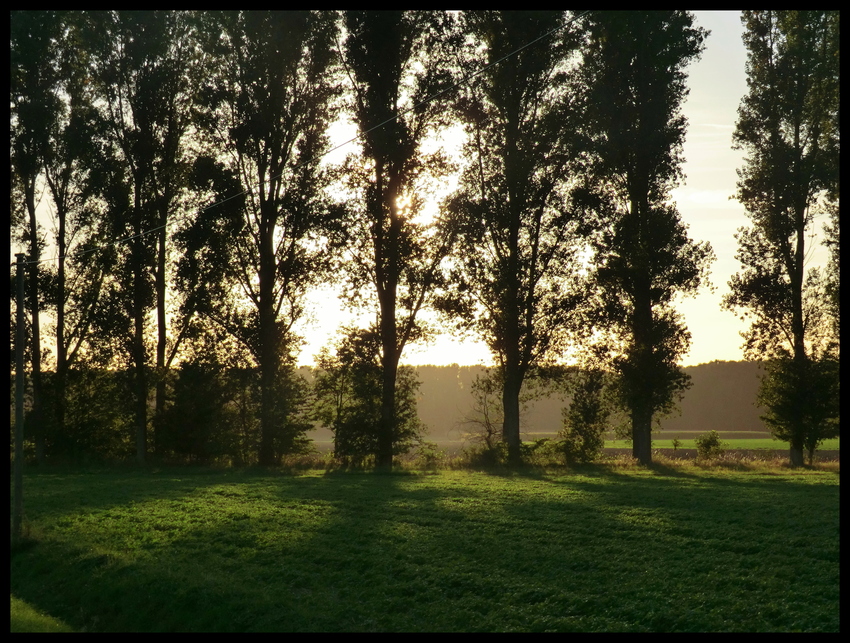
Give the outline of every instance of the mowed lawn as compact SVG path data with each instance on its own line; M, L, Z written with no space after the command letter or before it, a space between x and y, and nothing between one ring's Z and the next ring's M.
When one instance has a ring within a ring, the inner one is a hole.
M25 513L35 544L11 552L11 595L28 609L78 631L839 631L839 473L835 470L765 468L740 471L664 466L649 469L600 465L562 473L494 473L444 470L433 474L326 473L319 471L290 475L254 471L170 469L143 472L28 473L25 479Z

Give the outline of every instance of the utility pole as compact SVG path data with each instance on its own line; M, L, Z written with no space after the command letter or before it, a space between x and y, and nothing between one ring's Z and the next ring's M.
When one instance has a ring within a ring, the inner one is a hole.
M16 393L14 483L14 513L11 538L13 543L17 542L21 539L22 517L23 513L22 504L23 435L24 411L24 353L25 335L24 294L24 280L25 254L18 252L16 265L17 273L17 299L16 322L17 326L16 339Z

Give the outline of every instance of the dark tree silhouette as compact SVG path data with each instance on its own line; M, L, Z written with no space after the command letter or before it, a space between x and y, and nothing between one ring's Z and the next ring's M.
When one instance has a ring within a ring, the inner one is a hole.
M684 68L701 53L707 31L693 26L692 14L682 11L629 12L590 12L584 19L588 37L583 68L586 90L585 119L593 140L589 177L588 204L597 210L604 225L595 242L595 267L599 287L598 330L608 332L610 357L620 376L621 399L631 418L634 457L644 464L651 463L651 430L654 415L670 410L677 394L688 385L688 378L675 363L687 349L690 335L672 305L673 296L694 293L704 281L713 254L709 245L691 242L676 207L668 202L670 190L681 180L681 151L687 122L680 110L687 93Z
M738 259L745 268L729 282L731 291L723 301L728 310L744 310L744 318L753 318L745 334L744 354L751 359L771 360L763 386L762 401L769 408L765 419L776 435L789 441L791 465L803 464L803 447L837 431L837 385L813 387L837 370L817 362L838 357L829 317L829 290L837 294L837 280L828 280L817 267L806 270L807 244L817 215L835 212L834 229L827 231L837 244L839 173L839 15L837 11L748 11L741 17L746 29L748 92L742 101L734 137L735 146L747 153L746 163L739 171L737 198L745 207L754 225L738 230Z
M49 127L43 131L44 177L51 200L57 260L54 292L46 303L55 315L55 370L50 393L53 409L52 435L57 438L65 433L66 391L69 371L81 355L81 349L92 336L92 323L105 277L110 270L110 252L97 249L109 243L101 196L106 186L101 168L109 158L101 152L105 139L104 122L94 106L94 86L89 81L88 67L90 52L85 41L85 24L93 18L83 12L60 12L61 26L55 42L56 54L54 61L58 72L56 84L51 88L55 107Z
M436 100L423 101L449 86L448 51L452 45L449 16L441 12L403 11L345 12L345 24L348 34L344 44L343 63L352 86L354 119L362 135L362 157L349 159L348 187L357 195L351 201L347 263L353 293L363 293L368 286L376 288L382 367L382 418L377 442L376 464L383 468L392 468L393 436L397 434L396 387L399 360L406 344L421 338L426 331L417 316L440 282L439 265L447 250L447 241L438 222L430 224L418 219L424 202L422 193L429 179L446 174L448 165L440 152L424 155L421 147L427 136L446 123L445 94Z
M147 451L147 404L149 373L146 322L150 309L156 308L156 419L161 414L165 401L165 376L168 339L166 304L168 261L168 225L177 210L187 168L185 138L189 130L192 83L188 72L195 49L191 46L188 13L179 11L115 11L92 14L90 38L94 76L103 115L118 166L111 180L130 186L126 214L119 213L112 226L115 237L131 237L129 253L124 257L122 295L131 314L132 330L128 341L135 372L135 426L137 461L144 463Z
M44 240L36 215L38 184L43 175L45 144L45 134L51 127L59 107L55 90L58 82L57 67L57 42L60 38L62 26L56 11L15 11L11 13L10 46L11 161L12 179L22 189L26 214L23 230L19 230L22 240L29 245L26 288L30 318L30 352L33 387L33 406L31 414L38 462L43 462L44 442L42 414L42 402L41 327L38 313L40 298L40 274L43 270L40 261Z
M330 254L324 235L334 216L323 191L330 177L315 160L327 147L326 128L336 114L332 102L337 87L332 75L337 16L329 12L250 12L211 13L202 17L204 51L211 57L209 77L202 90L204 98L198 122L211 141L211 158L200 158L193 168L195 188L206 191L218 204L204 209L184 233L182 242L190 254L181 266L183 288L190 300L184 303L184 315L199 305L206 316L219 322L248 348L260 369L260 420L259 463L269 466L277 461L275 444L296 444L304 423L291 421L287 392L299 388L292 367L298 342L291 329L304 311L303 297L308 288L326 278Z
M323 425L334 432L334 456L356 465L368 456L377 454L382 416L383 366L381 362L381 347L380 334L376 328L366 329L345 328L344 334L335 347L335 355L324 348L317 359L318 370L314 386L316 416ZM400 366L397 372L394 407L396 416L392 438L393 455L405 454L421 436L424 428L417 415L417 392L420 385L412 366Z
M454 250L453 292L443 299L443 309L459 321L460 326L480 334L499 361L503 414L502 437L507 446L511 463L520 459L520 390L532 367L562 353L578 318L574 313L582 297L579 285L579 255L586 230L570 197L578 168L578 122L569 85L570 71L578 45L574 33L565 27L566 13L558 11L540 12L471 11L463 14L464 30L475 39L467 51L465 65L473 68L496 62L471 82L457 106L469 137L464 152L468 163L459 189L447 205L457 239ZM484 59L476 50L484 47Z

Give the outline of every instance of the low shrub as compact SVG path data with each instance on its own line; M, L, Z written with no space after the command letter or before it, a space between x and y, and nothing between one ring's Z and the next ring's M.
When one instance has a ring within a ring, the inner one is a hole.
M439 448L437 444L433 442L422 440L419 444L417 450L417 464L422 468L428 471L436 471L446 460L447 455L445 451Z
M714 430L698 435L695 440L697 451L697 458L704 460L714 459L723 455L726 444L720 440L719 434Z
M500 465L505 465L508 460L508 453L507 444L503 442L496 442L491 447L480 445L474 445L464 448L458 462L459 468L469 468L473 469L482 468L487 468Z
M597 459L601 454L605 440L604 436L608 428L608 421L612 408L609 391L607 390L605 373L599 369L591 369L578 372L571 384L572 398L570 405L562 410L563 426L560 435L562 439L562 453L568 462L589 462Z

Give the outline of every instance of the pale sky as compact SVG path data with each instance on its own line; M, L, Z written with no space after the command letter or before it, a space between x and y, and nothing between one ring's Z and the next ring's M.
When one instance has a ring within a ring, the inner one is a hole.
M740 332L748 326L734 314L720 309L721 299L729 290L727 284L732 275L741 269L734 257L738 246L733 236L739 227L749 225L743 206L731 197L736 193L737 169L743 164L743 153L731 149L732 137L740 101L746 91L746 51L741 38L743 29L739 12L721 11L695 11L696 23L710 31L701 59L688 68L690 93L682 109L689 122L684 148L686 182L672 193L692 239L699 241L710 241L716 256L709 276L715 292L703 287L697 297L681 298L676 306L692 335L691 349L682 359L682 365L687 366L718 360L743 360ZM402 362L410 364L492 364L491 354L481 342L461 341L450 335L443 335L430 346L407 346L402 356ZM337 326L349 318L331 290L324 290L313 295L314 314L318 321L302 325L301 331L308 341L301 354L300 363L309 365L320 348L334 337ZM821 245L812 254L810 265L825 265L827 254ZM822 241L821 221L817 230L817 244Z

